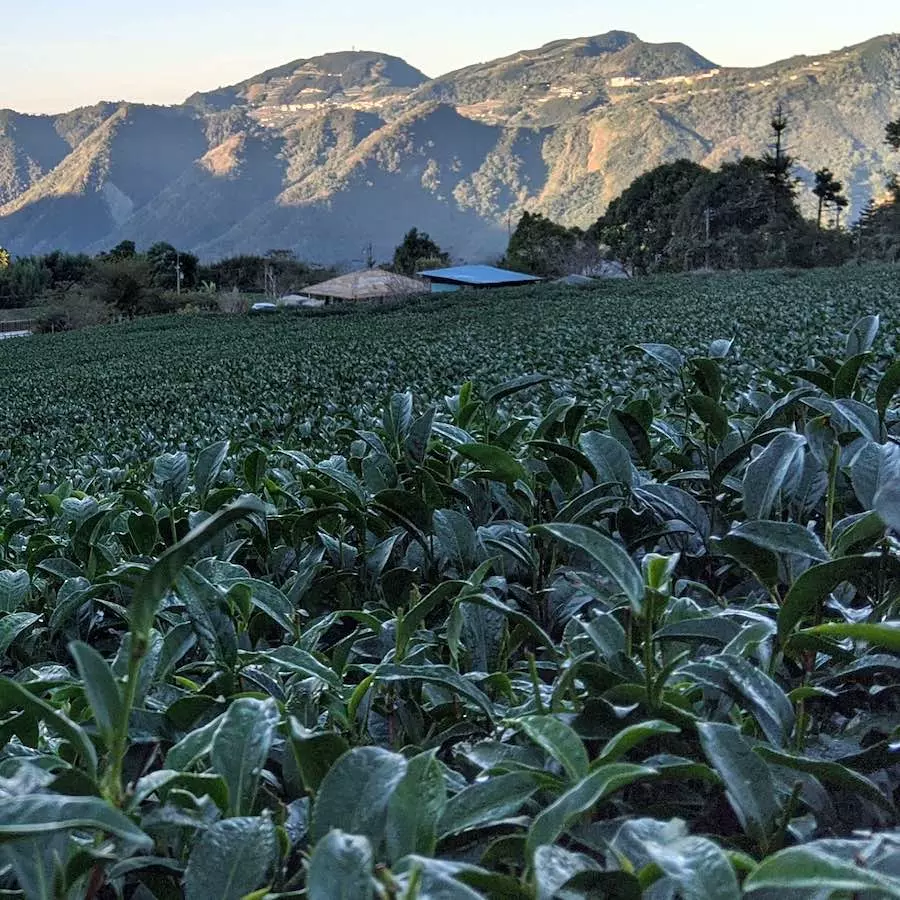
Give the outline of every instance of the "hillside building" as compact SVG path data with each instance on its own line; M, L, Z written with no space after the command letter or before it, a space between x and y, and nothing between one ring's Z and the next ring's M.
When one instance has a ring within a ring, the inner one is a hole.
M431 291L436 293L471 288L481 289L517 286L540 282L540 278L534 276L486 265L469 265L422 271L418 274L431 285Z
M337 302L382 300L427 293L429 288L421 281L375 268L347 274L304 289L304 293L311 297L324 299L326 303Z

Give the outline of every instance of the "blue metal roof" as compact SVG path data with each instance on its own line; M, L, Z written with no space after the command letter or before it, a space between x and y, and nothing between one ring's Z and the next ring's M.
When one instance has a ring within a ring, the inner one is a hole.
M444 279L470 285L492 285L536 282L542 280L534 276L502 269L486 265L470 265L423 271L418 274L426 278Z

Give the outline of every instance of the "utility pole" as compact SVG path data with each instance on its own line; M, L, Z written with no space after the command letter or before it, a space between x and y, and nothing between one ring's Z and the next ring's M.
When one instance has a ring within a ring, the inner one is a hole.
M182 272L180 260L180 252L176 250L176 262L175 266L176 272L176 293L180 296L182 281Z

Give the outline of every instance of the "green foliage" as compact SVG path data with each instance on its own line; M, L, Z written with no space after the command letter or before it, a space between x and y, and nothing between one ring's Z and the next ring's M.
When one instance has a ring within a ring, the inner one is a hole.
M893 261L900 260L900 183L893 181L892 196L889 201L877 206L874 202L867 205L853 229L853 238L856 244L859 259Z
M604 217L595 225L593 232L599 240L610 248L612 256L639 274L669 266L663 261L668 254L674 234L675 222L685 195L708 170L688 160L680 160L674 163L662 165L639 177L622 195L612 202ZM677 262L673 261L672 267L677 267Z
M163 242L159 242L152 245L146 252L146 260L149 267L151 284L160 289L170 291L191 290L198 284L199 259L193 254L180 251L170 244Z
M52 285L52 274L41 258L17 258L6 266L0 267L0 309L11 309L30 305L36 301L38 297Z
M514 270L543 277L556 277L580 271L599 254L585 254L589 242L579 230L566 228L552 221L539 213L530 213L525 211L510 239L507 251L502 264Z
M779 182L772 179L765 163L753 158L746 158L737 163L725 163L718 171L709 173L698 179L685 196L675 220L670 251L676 259L682 260L685 269L701 266L717 268L749 268L792 264L791 250L804 231L804 222L791 196L783 190Z
M130 240L124 240L118 244L106 254L110 259L117 260L130 259L136 256L137 252L135 242Z
M776 192L785 198L793 198L796 190L792 172L795 161L793 157L788 154L786 145L790 132L790 121L780 100L777 104L769 123L773 139L773 143L763 155L762 162L765 173Z
M693 270L701 267L742 269L779 266L839 265L855 253L858 259L894 261L900 253L900 194L894 181L887 187L894 201L879 208L872 203L863 212L852 236L841 231L841 216L849 205L842 183L827 166L816 171L812 192L817 201L815 230L803 218L797 204L797 184L792 175L793 160L783 149L788 121L780 106L771 122L776 141L760 160L749 156L736 163L726 163L713 173L686 159L662 165L639 177L609 208L590 233L608 247L609 253L636 272ZM825 211L833 212L834 231L827 235L820 235Z
M860 258L892 261L900 258L900 181L896 175L892 175L886 186L887 195L879 205L872 201L866 206L853 230ZM886 131L886 143L895 150L900 150L900 120L887 124Z
M837 230L825 240L802 218L786 175L776 175L773 160L748 157L736 163L726 163L714 172L686 160L660 166L637 179L611 206L590 232L609 248L610 254L638 273L661 271L688 271L699 268L742 269L778 266L837 265L851 254L850 240ZM841 195L842 185L830 177L820 185L819 190L824 191L821 203L836 209L836 225L847 200Z
M890 122L886 127L886 143L895 150L900 151L900 118L896 121Z
M123 257L97 261L92 286L92 292L96 299L126 315L135 315L144 310L150 305L153 294L150 286L154 277L151 262L147 259L137 257L127 258Z
M419 232L417 228L412 228L405 236L400 245L395 249L392 266L393 271L399 274L411 276L424 269L430 268L438 268L449 265L450 261L449 254L443 252L427 233Z
M839 226L840 211L848 206L848 200L843 194L844 184L835 178L831 170L826 167L815 172L815 182L812 193L818 198L817 227L821 229L823 211L830 207L835 210L837 218L836 228Z
M251 294L263 294L267 292L266 271L274 276L278 292L289 293L301 291L303 287L323 281L335 276L337 272L332 269L311 266L289 255L277 253L265 256L249 255L239 255L222 259L212 263L201 264L198 270L198 278L201 282L214 283L220 291L238 291Z
M70 254L59 251L55 251L42 258L43 265L50 270L51 276L50 289L54 292L66 291L74 286L85 284L90 280L93 273L93 260L85 254Z
M17 386L0 419L11 439L0 455L0 889L33 897L515 897L704 897L898 895L898 674L900 670L900 550L895 489L900 480L896 272L887 270L641 281L577 292L541 287L375 314L282 322L163 319L0 347L0 375ZM72 399L67 407L53 390L54 364ZM476 377L449 394L459 376L448 360ZM877 299L883 318L858 313Z
M36 330L42 332L75 330L108 322L117 316L132 316L208 310L228 306L218 302L219 284L207 276L219 275L223 288L254 293L294 291L335 274L330 270L311 268L284 251L272 251L264 257L234 257L202 268L191 254L181 253L169 244L156 244L145 253L138 252L133 241L123 241L111 250L93 257L56 251L41 257L17 259L4 269L0 267L0 309L40 306ZM179 260L182 274L180 292L175 268Z
M243 292L261 294L265 292L265 259L259 256L242 255L233 257L208 265L201 265L199 275L201 281L213 281L224 290L237 290Z

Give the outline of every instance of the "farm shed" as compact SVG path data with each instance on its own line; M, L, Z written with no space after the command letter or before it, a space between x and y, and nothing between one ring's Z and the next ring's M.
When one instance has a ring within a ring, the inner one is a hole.
M353 301L386 299L424 293L429 289L420 281L380 269L374 268L350 273L304 289L306 294L312 297L324 298L326 302L333 301Z
M523 285L542 281L537 277L486 265L471 265L424 271L419 274L430 283L433 292L438 292L463 288L493 288Z

